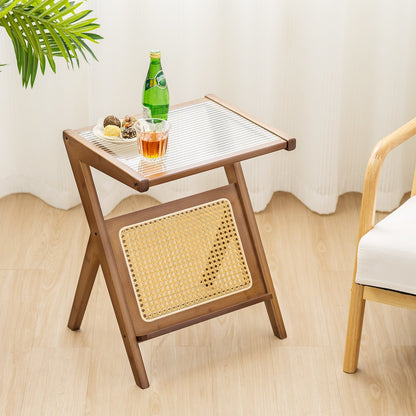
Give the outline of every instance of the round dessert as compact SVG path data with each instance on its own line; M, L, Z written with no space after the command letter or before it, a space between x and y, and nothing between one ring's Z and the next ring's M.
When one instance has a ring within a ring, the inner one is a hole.
M121 136L125 139L129 139L133 138L137 136L137 132L136 132L135 128L131 127L126 127L121 130Z
M133 125L137 120L138 119L133 116L126 115L123 120L122 123L122 127L124 127L128 128L133 126Z
M104 128L104 132L103 132L105 136L114 137L120 138L120 129L118 126L112 125L108 125Z
M108 126L109 125L113 125L119 127L121 127L121 123L119 119L113 115L110 115L106 117L103 122L103 126L104 128Z

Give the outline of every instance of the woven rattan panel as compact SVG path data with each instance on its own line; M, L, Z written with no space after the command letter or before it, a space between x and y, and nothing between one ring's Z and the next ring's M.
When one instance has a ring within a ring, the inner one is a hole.
M252 281L233 214L231 203L227 198L211 202L157 218L124 227L120 231L120 240L142 318L147 322L211 301L251 288Z

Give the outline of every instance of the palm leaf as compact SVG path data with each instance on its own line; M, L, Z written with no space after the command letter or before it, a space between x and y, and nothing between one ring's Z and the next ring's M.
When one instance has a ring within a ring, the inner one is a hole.
M61 0L59 1L58 1L50 7L46 9L43 10L38 17L40 19L41 19L46 16L51 16L49 15L55 14L56 11L62 10L62 8L69 2L66 0Z
M19 3L19 0L0 0L0 19L4 17L8 13Z
M96 22L96 18L87 18L92 11L86 10L79 12L75 11L85 2L82 0L77 2L65 0L0 0L0 26L3 26L11 39L14 47L18 69L22 77L22 83L26 88L29 84L33 86L39 66L43 74L47 63L56 72L55 58L60 57L66 60L69 66L73 67L75 62L79 67L79 55L87 61L86 53L97 59L87 42L97 43L102 37L94 31L100 27Z
M31 46L37 57L40 61L43 68L45 67L45 58L39 39L36 29L32 24L31 20L25 17L18 14L14 16L14 12L12 15L12 19L15 18L15 21L21 30Z
M13 18L9 18L10 16L11 15L4 17L4 21L7 23L4 26L8 32L9 36L13 39L13 38L17 38L22 46L22 47L26 48L26 42L22 34L18 25ZM10 30L7 29L9 28Z
M53 51L45 30L40 26L39 25L40 37L40 42L42 49L43 47L47 50L46 56L48 60L50 66L53 72L56 72L56 68L55 63L53 59ZM44 69L43 68L42 73L44 73Z
M41 13L49 7L54 4L54 0L45 0L43 1L37 1L35 6L32 11L32 13L36 13L40 12Z
M77 13L74 14L66 19L65 22L67 24L74 22L76 22L83 18L84 18L92 12L92 10L87 10ZM68 14L65 9L65 11L60 13L55 16L57 18L59 18L63 16ZM72 6L72 8L77 7L80 5L74 5L76 6Z
M82 18L91 13L93 11L91 10L86 10L78 13L74 13L77 8L82 4L80 2L69 7L64 7L64 8L60 10L54 15L54 19L57 21L62 20L62 17L64 17L71 13L71 20L75 21L78 17L76 16L80 16Z

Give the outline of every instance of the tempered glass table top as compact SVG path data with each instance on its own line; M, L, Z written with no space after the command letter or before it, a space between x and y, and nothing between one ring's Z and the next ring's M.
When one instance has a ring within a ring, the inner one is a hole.
M164 158L154 161L148 161L141 157L138 152L137 142L119 144L104 140L94 135L92 130L80 131L80 135L91 143L110 154L145 178L152 179L176 172L182 172L200 166L213 164L219 166L223 165L228 160L233 162L287 147L287 142L275 133L218 103L209 99L205 99L196 103L172 109L169 113L169 120L171 127L169 135L167 152Z

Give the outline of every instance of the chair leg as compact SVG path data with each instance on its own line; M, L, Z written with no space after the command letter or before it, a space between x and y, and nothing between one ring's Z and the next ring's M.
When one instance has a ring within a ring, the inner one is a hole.
M90 235L87 246L80 274L76 290L68 323L68 327L73 330L79 330L86 308L99 266L99 261L96 248L96 244Z
M354 373L357 369L363 322L365 306L365 300L363 297L364 286L353 283L351 294L348 325L344 360L343 371L349 373Z

